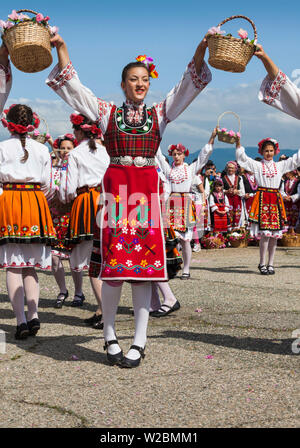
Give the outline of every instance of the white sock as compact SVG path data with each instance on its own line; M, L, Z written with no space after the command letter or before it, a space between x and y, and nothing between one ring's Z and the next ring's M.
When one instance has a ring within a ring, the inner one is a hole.
M158 282L151 282L152 291L151 298L150 311L158 310L160 308L161 304L159 296L158 288L159 284Z
M149 317L149 312L151 297L152 286L151 285L152 282L146 282L142 284L132 284L132 298L134 310L135 324L135 332L133 344L138 346L144 348L146 344L147 334L147 328ZM139 351L130 349L126 356L128 359L135 360L141 357Z
M17 325L27 322L24 309L24 293L22 273L22 269L15 268L17 269L6 269L6 282L9 299L10 299L13 309L15 315L17 320Z
M54 255L52 255L52 272L59 287L60 293L66 293L67 291L65 280L65 273L64 268L62 262L58 256Z
M122 285L114 287L109 285L105 280L102 285L102 309L104 325L104 340L108 341L117 339L115 332L115 317L117 312L118 306L120 300ZM118 344L114 344L107 347L107 353L113 355L120 352L122 350Z
M181 240L182 248L182 253L184 265L183 268L183 273L189 274L190 269L190 265L192 256L192 250L190 245L190 241L187 241Z
M277 239L275 238L270 238L268 248L269 256L269 260L268 264L272 266L274 265L274 258L277 246Z
M266 263L265 264L266 255L269 243L269 237L262 236L259 243L260 253L260 265L265 265Z
M158 286L163 296L164 300L162 307L165 305L171 306L172 307L176 302L176 298L173 293L170 287L169 282L158 282Z
M35 318L38 318L38 314L39 292L40 294L39 286L38 277L36 272L34 268L23 268L22 273L23 281L27 304L27 310L28 308L27 316L27 320L30 321Z

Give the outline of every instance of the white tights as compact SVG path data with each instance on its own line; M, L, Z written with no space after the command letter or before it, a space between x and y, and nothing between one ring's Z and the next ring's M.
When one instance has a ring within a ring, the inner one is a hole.
M270 237L262 236L260 240L259 246L260 248L260 265L265 265L266 263L266 258L267 250L269 256L268 265L269 265L273 266L274 262L274 258L277 245L277 239L275 238Z
M176 303L176 298L173 293L170 287L169 282L151 282L152 289L151 304L151 309L152 311L157 310L165 305L167 305L171 307ZM158 290L160 290L162 294L164 300L162 306L160 302Z
M39 287L38 278L34 268L13 268L6 270L6 280L8 295L12 305L17 321L17 326L38 317ZM28 310L26 319L24 307L24 297L26 294L27 306Z
M135 331L133 344L141 347L145 347L147 336L147 328L149 316L149 312L151 297L151 282L144 282L141 284L132 284L132 297L135 321ZM116 339L115 328L115 318L121 294L122 285L116 286L112 286L104 281L102 287L102 309L104 325L104 337L105 341L108 341ZM133 360L139 358L140 354L135 350L129 350L126 357ZM108 352L113 355L119 352L122 349L117 345L112 345L108 347Z
M189 239L188 241L186 241L181 239L180 242L180 243L182 247L182 254L184 266L183 267L183 273L189 274L190 266L192 255L192 251Z

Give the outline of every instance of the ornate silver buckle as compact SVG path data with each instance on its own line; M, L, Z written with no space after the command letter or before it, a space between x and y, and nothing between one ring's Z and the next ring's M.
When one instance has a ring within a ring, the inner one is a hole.
M147 159L144 157L139 156L134 158L133 162L136 167L142 167L146 165L147 163Z
M127 156L120 156L120 164L126 166L131 166L133 163L133 158L129 155L125 155Z

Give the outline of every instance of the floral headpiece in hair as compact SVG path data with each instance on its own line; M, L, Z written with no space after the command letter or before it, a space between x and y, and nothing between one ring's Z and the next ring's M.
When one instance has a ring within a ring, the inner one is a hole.
M103 135L101 129L94 123L90 125L85 123L86 119L83 115L74 113L70 115L70 120L73 125L78 126L84 131L87 132L91 132L96 137L94 138L103 139Z
M39 127L40 122L39 118L35 112L33 112L33 119L31 124L27 126L20 125L15 123L10 120L7 119L7 115L11 108L12 108L17 105L16 104L12 104L9 109L5 109L2 113L2 116L1 121L4 127L9 129L8 130L12 133L25 134L33 131Z
M59 149L62 142L62 141L67 140L72 141L75 148L78 144L77 140L76 139L73 134L67 133L69 134L67 134L60 136L54 141L53 146L55 149Z
M145 64L149 71L151 77L154 78L158 78L158 74L156 70L155 71L155 66L153 63L153 59L150 57L145 56L147 55L140 55L135 59L139 62L141 62Z
M185 148L185 146L180 143L176 145L171 145L168 147L168 151L169 155L172 155L172 152L175 150L180 151L178 152L184 153L185 156L188 156L189 154L189 150Z
M262 147L265 142L270 142L274 144L275 148L275 155L279 154L280 151L278 142L274 139L270 138L268 138L261 140L258 144L259 150L258 148L258 152L262 155L263 154L262 149Z

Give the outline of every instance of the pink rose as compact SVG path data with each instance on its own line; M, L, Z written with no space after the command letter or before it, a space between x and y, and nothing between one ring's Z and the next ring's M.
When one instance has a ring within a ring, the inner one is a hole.
M14 21L18 20L19 18L19 16L16 11L17 10L13 10L11 14L7 16L9 17L7 18L9 18Z
M50 31L52 35L53 35L57 34L59 29L57 28L59 27L54 26L50 26Z
M30 132L34 131L34 127L35 126L29 125L27 127L28 132Z
M49 21L50 19L49 15L48 17L47 15L45 18L44 16L44 21Z
M39 13L36 15L36 20L38 23L43 21L44 19L44 18L43 14Z
M7 22L6 23L5 28L8 29L12 28L15 24L9 21Z
M212 34L210 35L219 34L225 34L226 32L221 30L220 27L211 27L207 32L207 34Z
M33 133L35 137L36 136L39 136L40 134L40 133L36 128Z
M237 131L236 135L239 139L241 136L242 135L238 132Z
M247 39L248 35L248 32L246 30L241 29L238 31L238 35L242 38L240 39Z
M223 128L222 127L221 132L226 132L227 130L227 128Z
M2 20L0 20L0 27L4 29L6 28L6 22Z
M234 131L232 130L231 129L228 133L228 135L233 136L235 136L236 135Z

